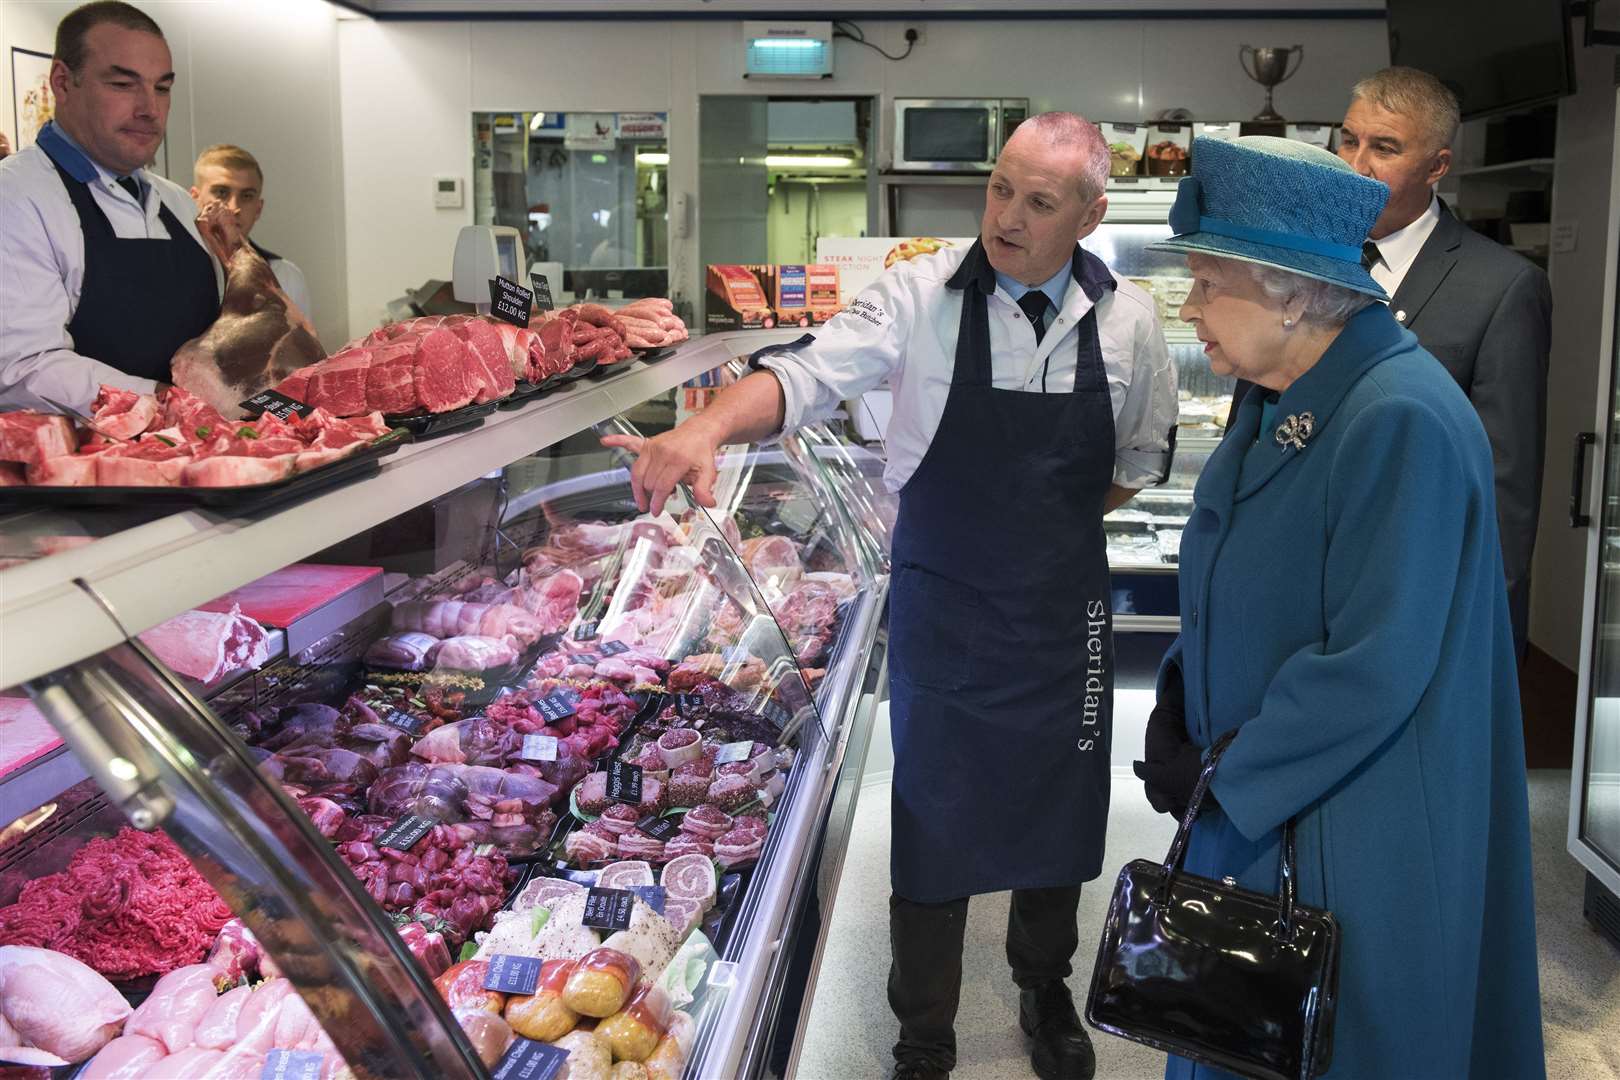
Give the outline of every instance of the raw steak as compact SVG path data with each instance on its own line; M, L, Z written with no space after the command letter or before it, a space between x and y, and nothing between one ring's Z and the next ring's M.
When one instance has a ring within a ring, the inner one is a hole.
M543 377L569 371L575 364L575 349L572 338L573 324L564 319L552 319L542 324L536 332L542 355Z
M64 417L21 412L0 413L0 461L18 462L27 465L39 465L48 459L73 453L78 444L69 420Z
M402 414L412 412L418 405L413 374L415 363L415 342L406 340L376 347L370 351L371 361L365 384L365 404L368 409L387 414Z
M110 439L132 439L154 426L159 414L158 402L155 397L103 385L92 406L93 427L98 434Z
M511 394L515 386L515 373L500 334L491 323L475 318L455 325L451 332L467 343L472 362L469 366L470 373L477 378L480 384L473 400L478 403L499 399Z
M352 415L369 411L367 392L371 355L368 350L349 347L317 366L309 378L306 403L321 407L336 416Z
M476 395L479 385L467 375L472 361L467 345L451 331L436 328L423 336L416 352L416 365L413 372L417 402L429 412L445 412L470 404Z
M309 381L314 372L318 369L318 365L311 365L294 371L274 387L276 391L294 400L307 403Z
M193 459L182 447L175 447L179 453L160 456L145 456L133 453L121 455L111 451L97 455L93 459L96 463L96 484L100 486L181 486L185 468Z
M242 614L239 605L224 613L191 611L169 620L139 635L142 641L172 670L206 685L216 682L227 674L244 668L255 669L269 660L269 652L266 632L256 621Z
M240 243L223 261L228 269L220 316L204 334L182 346L171 362L172 382L202 398L230 419L242 416L238 403L267 388L274 386L295 371L321 359L325 354L307 317L299 311L278 284L267 262L248 243Z

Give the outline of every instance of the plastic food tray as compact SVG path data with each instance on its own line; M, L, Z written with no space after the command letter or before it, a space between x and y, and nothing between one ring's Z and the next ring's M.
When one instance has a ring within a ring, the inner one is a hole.
M253 513L374 473L380 468L379 460L413 439L411 431L396 425L394 431L377 439L355 455L279 481L234 487L26 486L0 487L0 505L71 507L202 507L244 514Z
M501 398L493 401L471 405L445 412L406 416L384 416L390 426L410 431L419 440L432 438L481 424L484 418L494 413L500 406Z

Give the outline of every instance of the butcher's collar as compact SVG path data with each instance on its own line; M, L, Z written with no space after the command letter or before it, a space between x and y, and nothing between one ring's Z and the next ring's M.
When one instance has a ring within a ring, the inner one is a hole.
M1072 277L1093 304L1099 302L1106 291L1117 288L1117 281L1107 266L1100 258L1076 244L1071 264ZM989 261L981 239L976 239L956 271L946 283L947 289L964 290L971 281L986 296L992 295L997 288L996 273Z
M37 133L36 140L52 160L57 163L77 182L88 184L102 177L111 182L119 179L118 175L96 163L53 119ZM141 169L131 173L144 192L148 185Z

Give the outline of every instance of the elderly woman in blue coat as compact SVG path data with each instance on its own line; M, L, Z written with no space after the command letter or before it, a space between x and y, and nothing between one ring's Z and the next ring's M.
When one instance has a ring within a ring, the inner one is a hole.
M1275 893L1281 825L1296 821L1301 900L1331 910L1342 925L1340 993L1330 1078L1541 1078L1544 1074L1533 914L1527 798L1515 661L1496 525L1490 444L1472 406L1443 368L1390 313L1382 290L1360 264L1361 243L1388 195L1383 184L1357 175L1333 155L1294 141L1255 137L1228 143L1199 138L1169 222L1176 235L1157 247L1185 253L1195 281L1180 316L1195 326L1213 371L1258 383L1200 477L1180 553L1181 634L1165 661L1140 776L1156 809L1184 810L1207 746L1236 728L1192 835L1188 869ZM1172 1056L1168 1078L1212 1077L1220 1073Z

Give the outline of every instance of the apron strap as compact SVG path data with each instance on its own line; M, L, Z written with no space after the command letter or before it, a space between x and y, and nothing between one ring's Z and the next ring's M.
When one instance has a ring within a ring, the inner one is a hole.
M97 239L111 240L116 238L111 224L104 211L96 201L87 184L74 178L43 143L36 143L51 161L60 176L69 197L78 215L82 230L88 238L93 232Z

